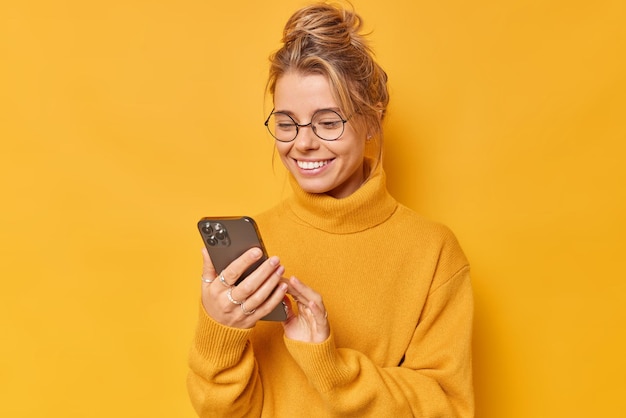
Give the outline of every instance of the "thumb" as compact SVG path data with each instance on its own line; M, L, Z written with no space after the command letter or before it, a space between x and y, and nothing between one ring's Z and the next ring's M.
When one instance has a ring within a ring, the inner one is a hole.
M283 299L284 305L285 303L285 308L287 316L283 324L286 323L290 322L291 320L297 316L294 311L293 302L290 297L286 296Z

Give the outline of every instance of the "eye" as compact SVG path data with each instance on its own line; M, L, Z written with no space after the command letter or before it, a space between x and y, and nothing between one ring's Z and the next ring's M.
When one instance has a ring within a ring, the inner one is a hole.
M323 114L319 114L315 119L314 123L317 128L327 130L333 130L341 128L343 123L342 119L336 113L332 112L324 112Z
M325 120L321 120L316 123L318 127L325 129L336 129L340 127L342 123L342 120L338 119L323 119Z
M343 128L343 120L339 114L332 110L320 110L314 117L314 122L313 122L317 129L329 131L337 130Z
M276 129L285 131L294 129L295 125L293 122L277 122L276 125Z
M270 121L273 125L277 131L291 131L295 129L295 124L293 120L289 116L282 114L274 114Z

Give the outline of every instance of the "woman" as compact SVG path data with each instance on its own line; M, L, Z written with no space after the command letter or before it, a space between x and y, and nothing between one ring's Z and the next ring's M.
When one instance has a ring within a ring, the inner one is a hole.
M473 303L468 263L452 233L445 227L429 221L396 202L387 192L381 161L382 123L388 101L386 74L375 62L360 32L361 20L354 12L326 4L316 4L297 11L285 25L282 48L272 56L268 88L275 106L265 124L276 140L276 150L289 172L293 194L274 208L256 217L268 252L274 255L237 286L231 287L244 270L262 255L251 249L222 272L215 271L208 253L204 252L202 303L195 341L191 351L188 385L192 403L201 417L473 417L473 397L471 363L471 327ZM284 323L259 320L284 300L288 317Z

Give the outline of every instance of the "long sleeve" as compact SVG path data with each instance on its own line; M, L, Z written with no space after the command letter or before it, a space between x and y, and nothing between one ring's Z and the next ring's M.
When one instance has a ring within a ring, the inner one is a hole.
M366 355L349 348L336 347L334 337L321 344L306 344L288 340L284 341L288 350L323 399L332 416L387 417L473 417L474 412L471 361L471 332L473 301L468 269L467 265L447 281L431 291L416 329L401 365L397 367L377 367Z
M191 401L199 417L205 418L261 416L263 390L252 346L249 339L252 331L226 327L212 320L201 306L195 338L190 352L189 361L190 370L187 381L188 390Z

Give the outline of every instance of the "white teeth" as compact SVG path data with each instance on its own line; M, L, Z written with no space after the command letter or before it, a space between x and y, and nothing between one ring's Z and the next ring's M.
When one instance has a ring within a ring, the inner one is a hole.
M298 166L303 169L316 169L328 164L328 161L314 161L316 162L310 161L299 161L298 159L297 164Z

